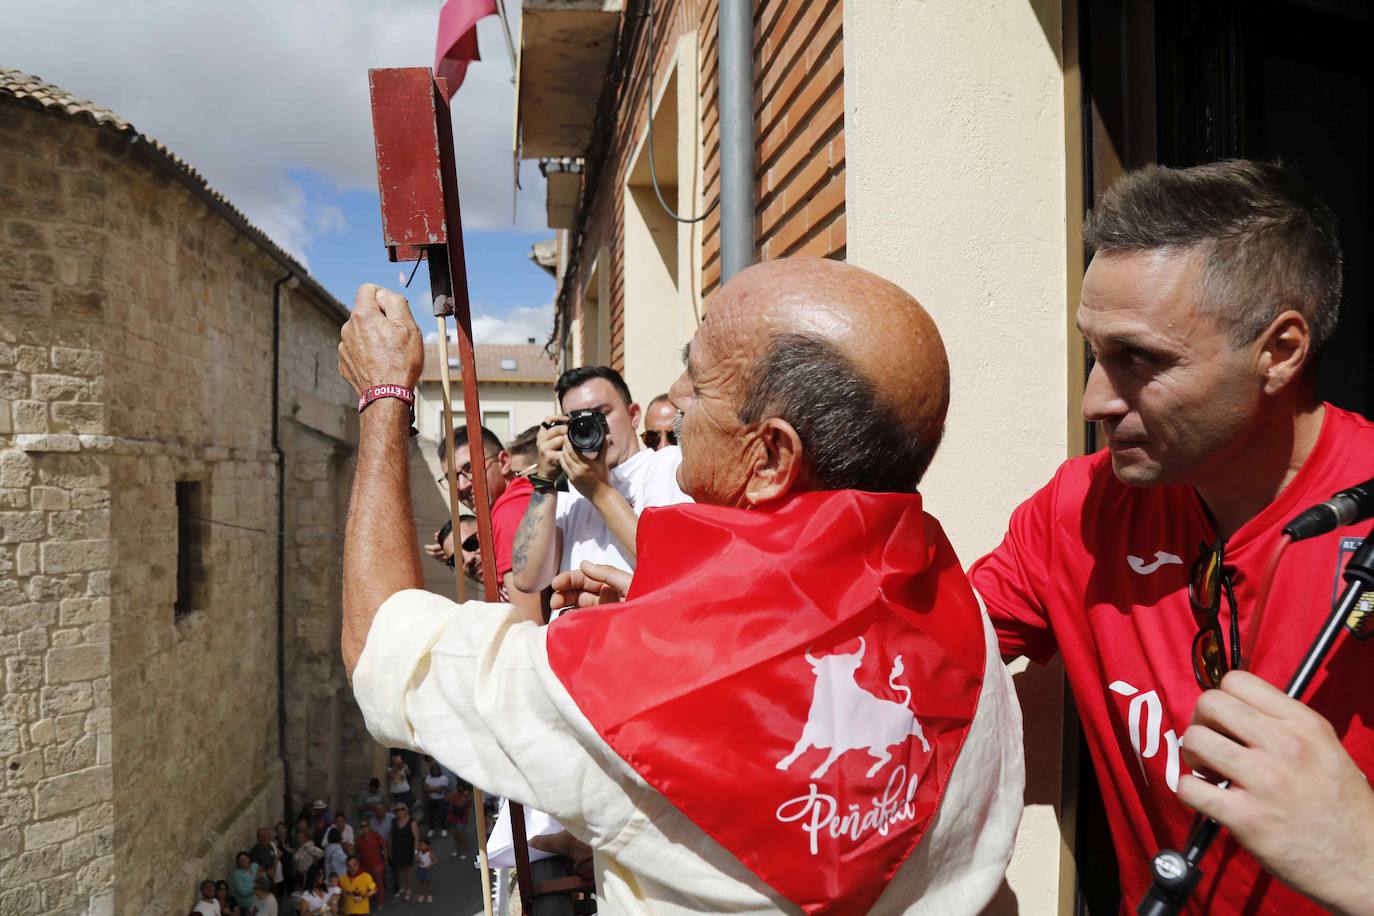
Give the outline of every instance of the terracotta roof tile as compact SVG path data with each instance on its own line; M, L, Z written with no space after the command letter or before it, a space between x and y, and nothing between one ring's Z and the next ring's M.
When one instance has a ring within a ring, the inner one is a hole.
M476 367L479 382L508 382L552 385L556 379L556 364L541 344L479 344L475 346ZM422 380L438 380L440 375L438 341L426 343L425 365ZM452 376L455 380L461 376L456 345L450 344L449 351Z

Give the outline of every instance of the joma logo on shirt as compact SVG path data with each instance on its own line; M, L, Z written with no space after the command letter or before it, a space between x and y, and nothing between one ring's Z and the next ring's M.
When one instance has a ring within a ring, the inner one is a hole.
M1141 765L1142 774L1148 783L1149 777L1143 761L1155 758L1163 749L1165 756L1164 767L1166 784L1171 791L1177 792L1180 769L1180 753L1182 738L1171 728L1162 731L1163 715L1162 702L1154 689L1142 694L1136 687L1117 679L1109 685L1110 691L1131 699L1127 712L1128 734L1129 740Z

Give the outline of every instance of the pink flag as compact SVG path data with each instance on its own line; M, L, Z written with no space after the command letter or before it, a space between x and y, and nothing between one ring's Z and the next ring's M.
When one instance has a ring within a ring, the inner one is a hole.
M476 27L478 21L486 16L496 14L495 0L446 0L440 12L436 46L435 75L446 80L450 100L463 81L469 62L480 60Z

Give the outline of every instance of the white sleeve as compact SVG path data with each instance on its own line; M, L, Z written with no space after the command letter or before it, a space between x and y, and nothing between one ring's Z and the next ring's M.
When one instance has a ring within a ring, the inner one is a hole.
M427 591L408 590L395 593L381 607L373 622L353 679L354 692L372 735L384 745L409 747L428 753L475 786L549 813L577 836L595 847L613 842L633 816L641 795L649 789L597 734L550 669L545 646L546 629L529 622L509 605L468 602L460 605Z

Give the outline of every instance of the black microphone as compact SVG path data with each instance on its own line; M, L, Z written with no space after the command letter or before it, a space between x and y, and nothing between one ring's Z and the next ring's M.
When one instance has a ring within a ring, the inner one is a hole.
M1297 516L1284 527L1283 533L1297 541L1327 533L1340 527L1352 524L1374 517L1374 478L1336 493L1328 500L1306 510Z

